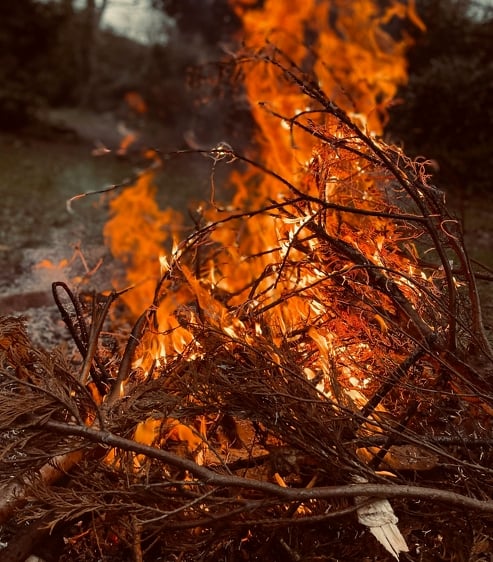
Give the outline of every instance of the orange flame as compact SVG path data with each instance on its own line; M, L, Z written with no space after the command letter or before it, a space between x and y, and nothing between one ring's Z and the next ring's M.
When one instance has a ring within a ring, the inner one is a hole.
M160 210L155 198L156 189L153 183L154 173L150 170L140 176L136 183L113 199L110 204L110 218L104 229L105 239L112 249L113 255L125 266L126 278L123 283L135 285L136 289L129 293L123 294L122 298L134 316L137 316L152 303L156 281L160 274L159 256L165 252L165 243L175 238L182 221L181 214L170 209Z
M331 279L336 276L357 282L364 274L349 260L329 257L320 243L307 234L300 242L299 234L319 216L321 209L294 205L272 213L259 213L245 220L223 210L205 206L205 221L222 221L221 227L211 230L209 242L215 249L197 273L179 260L181 249L174 234L181 218L174 210L160 211L155 202L151 174L144 174L132 189L128 189L111 204L112 217L104 232L115 256L125 265L127 281L137 287L123 297L135 317L153 302L155 285L160 273L159 255L171 276L163 283L156 317L159 327L142 342L139 363L145 372L156 357L167 358L184 352L201 353L190 328L200 314L206 315L207 323L235 338L250 338L238 316L238 311L253 306L261 320L254 328L260 332L266 324L277 342L309 326L308 333L314 353L306 367L307 373L319 371L330 374L334 356L339 357L339 366L351 381L365 381L373 365L372 350L364 343L370 320L386 338L388 328L381 314L361 306L360 317L350 312L350 306L337 304L337 294L330 294ZM406 18L421 26L411 0L407 5L397 0L384 10L373 0L321 2L314 0L303 2L266 0L261 8L247 8L244 1L232 0L232 4L242 19L245 42L250 50L263 49L268 38L272 62L280 49L300 69L310 66L316 82L357 124L374 136L381 134L386 118L385 109L406 77L405 51L408 39L397 40L384 30L392 18ZM338 150L293 126L295 122L317 131L322 129L331 139L347 142L348 132L335 118L313 107L297 84L288 84L274 63L255 60L244 73L245 88L258 131L254 140L264 167L277 175L259 173L253 166L242 172L233 172L230 179L236 189L231 209L257 210L272 201L282 202L292 195L290 187L278 180L280 176L309 196L340 205L373 211L389 207L380 187L391 180L375 171L359 156L341 158ZM411 257L406 258L395 248L400 234L391 221L325 209L324 214L327 234L357 249L374 264L405 271L411 266ZM390 300L379 294L380 309L395 314ZM307 263L302 245L319 257L319 263ZM184 306L188 315L186 326L178 320ZM402 291L413 292L403 281ZM301 37L308 38L309 46L302 45ZM171 237L173 247L164 248Z

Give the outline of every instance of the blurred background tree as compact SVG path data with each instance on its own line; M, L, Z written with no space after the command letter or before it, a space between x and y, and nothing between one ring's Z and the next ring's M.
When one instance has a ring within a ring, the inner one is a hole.
M493 160L493 146L490 129L493 118L493 11L491 3L468 0L417 0L417 9L427 28L426 33L415 36L416 43L409 53L409 83L400 93L401 103L392 109L388 131L392 138L403 144L406 153L413 156L422 156L433 159L437 165L434 171L435 181L445 190L460 192L464 196L472 192L480 192L490 189Z
M64 6L58 3L40 3L33 0L19 0L15 2L0 2L0 122L3 129L15 129L25 125L33 119L35 110L43 103L57 103L62 97L71 102L74 82L72 58L74 54L73 48L62 49L62 32L67 21L67 15L64 11ZM71 43L67 42L69 48Z
M154 6L163 10L176 21L177 26L182 34L188 36L199 35L204 42L213 47L217 47L222 42L230 40L232 35L237 32L241 25L228 0L153 0ZM250 2L251 7L255 4Z

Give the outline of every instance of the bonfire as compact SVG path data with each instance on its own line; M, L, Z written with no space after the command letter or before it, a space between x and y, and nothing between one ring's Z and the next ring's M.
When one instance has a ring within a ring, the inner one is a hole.
M211 159L211 197L191 211L194 224L184 236L185 220L174 210L160 210L154 199L153 172L164 158L157 150L147 153L152 165L132 185L113 195L105 235L110 250L124 269L112 290L86 301L64 283L54 283L53 294L82 360L70 361L64 348L48 352L31 345L21 319L0 319L2 447L0 517L8 545L0 555L23 561L40 543L49 544L59 560L320 560L455 559L482 560L493 547L488 529L492 515L492 351L484 333L475 278L457 220L449 214L441 191L431 184L425 163L416 162L382 139L387 107L405 80L406 35L391 30L396 20L422 26L410 3L358 2L263 2L263 7L239 1L232 3L243 21L243 47L221 63L222 73L241 84L257 130L248 150L240 151L223 138L213 147L195 149ZM229 182L235 192L228 202L217 199L214 173L219 166L231 167ZM125 336L123 319L134 322Z

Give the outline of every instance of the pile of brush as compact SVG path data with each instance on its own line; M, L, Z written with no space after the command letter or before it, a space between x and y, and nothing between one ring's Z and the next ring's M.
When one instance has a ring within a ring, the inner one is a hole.
M48 560L351 560L382 559L408 551L424 560L455 556L478 561L493 548L487 529L493 515L492 426L493 401L492 354L483 330L475 280L457 221L449 216L441 193L428 183L424 169L367 133L324 95L318 86L278 52L256 53L258 64L271 64L293 88L300 88L315 109L291 116L266 108L295 137L302 134L313 142L312 157L290 179L240 154L224 143L210 151L215 167L220 160L241 162L253 193L266 180L279 187L279 197L243 198L244 206L219 207L214 201L197 216L196 229L168 255L152 301L125 339L116 331L108 314L119 293L83 301L61 282L53 286L55 298L81 359L65 348L49 352L32 347L21 319L0 319L0 456L2 540L8 544L0 553L1 560L23 560L34 551Z

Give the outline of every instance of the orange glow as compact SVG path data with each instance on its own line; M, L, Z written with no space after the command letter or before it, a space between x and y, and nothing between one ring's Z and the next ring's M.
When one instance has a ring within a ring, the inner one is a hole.
M65 259L60 260L57 264L48 259L43 259L38 263L34 265L34 269L62 269L68 266L69 264L69 260Z
M142 114L147 113L147 105L144 99L139 93L134 91L131 91L126 93L124 98L127 105L137 113Z
M133 438L136 442L151 446L160 446L173 445L174 452L183 456L194 457L197 463L201 464L202 453L205 446L204 438L201 433L194 428L184 424L173 418L161 419L163 418L149 418L137 424L134 433ZM146 470L147 459L144 455L132 454L131 457L134 473L138 473ZM122 467L115 449L111 449L108 453L105 458L106 463L118 469Z
M138 137L136 133L130 132L124 136L120 142L120 145L117 151L117 154L121 156L127 154L128 150L136 141Z

